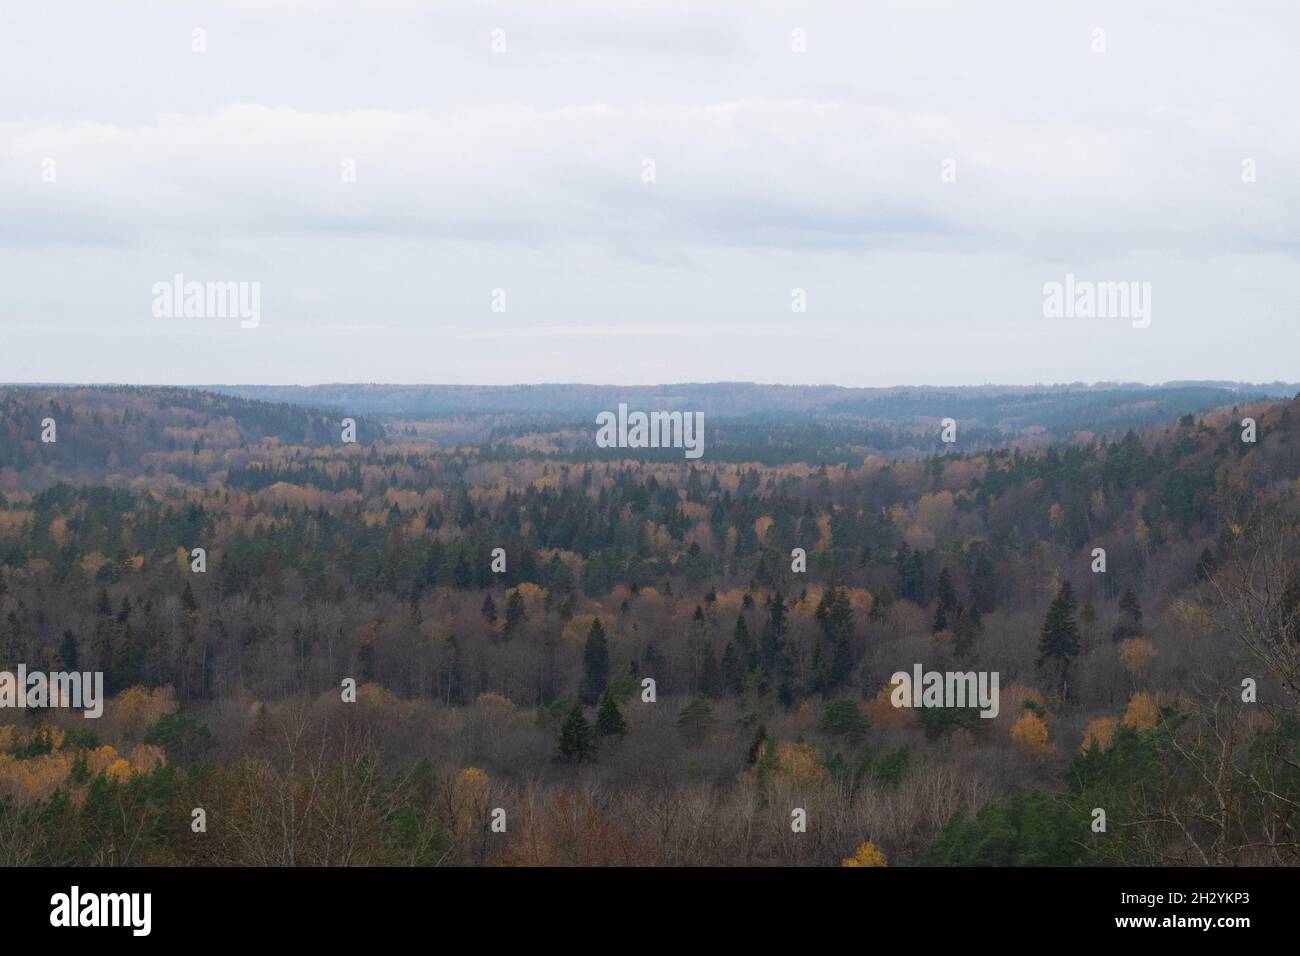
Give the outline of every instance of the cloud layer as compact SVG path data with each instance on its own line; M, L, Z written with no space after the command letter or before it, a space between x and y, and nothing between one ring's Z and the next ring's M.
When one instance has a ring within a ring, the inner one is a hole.
M11 347L0 353L0 380L191 381L656 381L716 379L873 384L1215 377L1293 380L1296 244L1300 213L1300 143L1294 135L1296 68L1280 54L1300 40L1300 16L1285 4L1111 5L1056 9L1021 3L953 13L948 4L885 4L844 12L842 4L379 3L364 10L342 3L142 4L125 13L69 2L5 12L0 42L0 319ZM178 272L199 280L262 282L263 320L258 328L152 318L148 289ZM1041 287L1065 275L1153 283L1153 327L1043 319ZM805 290L807 312L791 312L793 289Z

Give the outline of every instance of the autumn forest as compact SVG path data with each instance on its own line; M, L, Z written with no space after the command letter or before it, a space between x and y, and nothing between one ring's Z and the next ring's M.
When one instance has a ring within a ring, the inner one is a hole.
M784 866L1289 865L1300 863L1300 401L1271 390L1200 385L1149 389L906 391L863 395L716 385L636 398L705 411L705 454L695 461L672 449L597 448L593 416L630 396L590 389L418 391L357 386L286 395L269 388L0 387L0 669L102 672L107 702L98 720L68 708L0 709L0 865ZM998 675L996 716L969 707L899 706L895 673L923 670Z

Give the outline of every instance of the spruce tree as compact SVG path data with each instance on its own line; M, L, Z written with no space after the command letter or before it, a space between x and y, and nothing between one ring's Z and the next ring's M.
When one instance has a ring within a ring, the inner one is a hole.
M593 729L586 719L580 703L575 702L562 724L557 749L557 758L567 763L582 762L594 758L596 744Z
M485 621L490 625L494 625L498 618L497 610L491 594L485 596L481 611L482 615Z
M695 698L680 712L677 721L677 726L691 743L698 743L713 725L714 721L711 704L703 694L697 694Z
M626 732L626 723L608 687L602 694L598 703L596 722L596 730L600 737L611 736L623 737Z
M1080 649L1080 635L1077 622L1074 617L1075 605L1070 583L1066 581L1061 584L1057 594L1049 607L1041 632L1039 646L1039 667L1050 660L1060 665L1063 689L1069 665Z
M1121 598L1119 608L1120 616L1112 635L1113 640L1117 640L1142 636L1144 632L1142 624L1142 612L1139 601L1134 591L1130 588L1126 588Z
M941 570L938 583L938 607L946 616L954 611L956 606L956 594L950 571L946 567Z
M609 663L608 643L603 625L597 616L592 622L587 636L584 654L584 667L585 671L583 684L582 699L584 703L594 704L605 690L608 681Z
M527 621L528 617L524 601L517 588L516 589L509 593L506 609L504 630L507 635L512 634Z
M58 657L61 664L61 670L70 672L78 670L78 650L75 637L70 630L64 630L58 650Z

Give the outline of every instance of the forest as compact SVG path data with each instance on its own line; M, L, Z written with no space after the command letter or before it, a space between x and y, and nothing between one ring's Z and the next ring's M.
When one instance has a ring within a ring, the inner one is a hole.
M0 710L0 865L610 865L631 866L1296 865L1300 851L1300 398L1197 384L1150 393L1124 387L1047 395L1022 390L720 399L678 388L706 409L706 456L687 462L679 450L596 448L594 415L621 396L575 390L531 411L515 395L402 399L354 385L309 395L128 387L0 387L0 669L103 672L107 704L98 720L66 708ZM1001 706L990 720L971 709L896 707L890 676L914 669L998 674ZM941 442L939 421L956 418L957 441Z

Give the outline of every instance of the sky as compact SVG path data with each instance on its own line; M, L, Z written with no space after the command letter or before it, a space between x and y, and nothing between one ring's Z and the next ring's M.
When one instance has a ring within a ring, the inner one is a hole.
M1300 301L1300 6L1286 2L932 2L499 0L228 0L221 2L45 0L0 6L0 381L198 384L665 382L728 381L862 386L1186 380L1297 381ZM1133 282L1147 313L1049 315L1046 288ZM224 282L258 294L256 316L205 296ZM175 275L201 289L195 314L166 314Z

